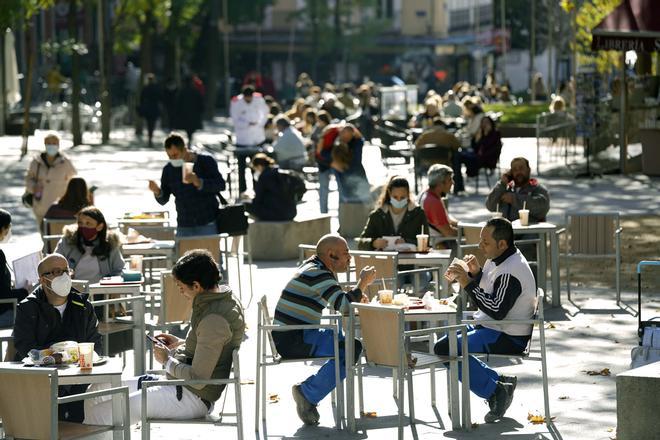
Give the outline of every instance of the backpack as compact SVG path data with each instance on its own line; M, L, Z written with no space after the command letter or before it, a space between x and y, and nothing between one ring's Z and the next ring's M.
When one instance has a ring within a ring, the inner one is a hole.
M296 171L279 169L279 175L283 193L292 196L293 200L297 203L301 202L304 194L307 190L302 174Z

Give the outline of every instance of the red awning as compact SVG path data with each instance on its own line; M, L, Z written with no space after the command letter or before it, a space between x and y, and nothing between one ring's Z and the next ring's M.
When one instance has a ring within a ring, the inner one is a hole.
M660 51L660 1L654 0L624 0L620 5L593 29L592 50L609 50L626 51L631 50L647 52Z

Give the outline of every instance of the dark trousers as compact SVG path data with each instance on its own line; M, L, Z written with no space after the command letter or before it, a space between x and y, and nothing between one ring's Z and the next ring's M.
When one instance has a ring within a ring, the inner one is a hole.
M245 173L247 166L247 159L260 151L260 146L264 144L262 143L258 145L236 145L237 149L235 153L235 157L238 162L239 193L245 192L247 188L246 183Z
M465 164L467 169L467 175L470 177L478 174L478 159L476 153L470 149L470 150L464 149L453 154L452 162L454 174L454 193L465 191L464 181L462 173L462 165Z

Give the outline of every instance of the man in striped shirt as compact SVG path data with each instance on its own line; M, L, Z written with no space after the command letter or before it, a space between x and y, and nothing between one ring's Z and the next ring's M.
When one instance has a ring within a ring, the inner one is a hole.
M368 302L368 297L362 293L375 279L377 273L373 267L362 268L357 284L354 289L344 292L338 282L336 274L347 270L351 261L346 241L338 235L326 235L319 240L316 249L316 255L305 261L297 270L296 274L284 289L275 309L274 323L278 325L318 325L324 308L328 307L343 314L347 313L351 302ZM291 359L300 358L334 356L333 334L331 330L317 329L272 332L273 338L278 351L282 357ZM293 386L292 391L300 419L307 425L318 425L319 417L316 405L335 388L335 360L328 360L317 373L309 377L303 382ZM340 335L339 349L340 353L340 373L342 380L345 376L343 335ZM356 341L355 360L359 359L361 345Z

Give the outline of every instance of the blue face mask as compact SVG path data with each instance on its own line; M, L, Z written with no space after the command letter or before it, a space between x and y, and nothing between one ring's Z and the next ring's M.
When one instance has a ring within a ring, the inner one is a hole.
M47 155L53 157L57 155L59 150L59 145L57 144L45 144L45 148Z
M397 209L401 209L406 207L408 203L408 199L397 200L393 198L390 198L390 203L393 207Z
M184 164L184 160L182 159L170 159L169 162L173 167L179 168L183 166Z

